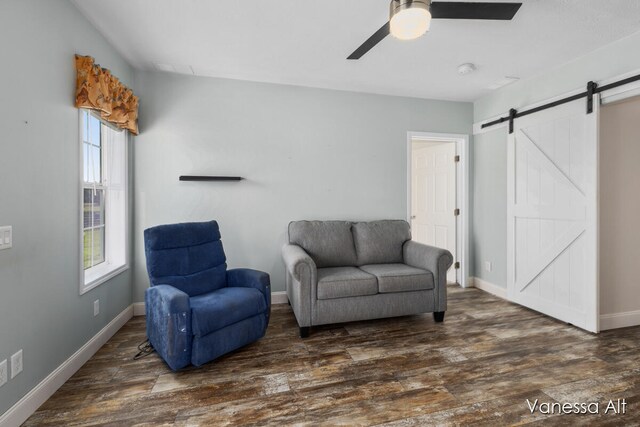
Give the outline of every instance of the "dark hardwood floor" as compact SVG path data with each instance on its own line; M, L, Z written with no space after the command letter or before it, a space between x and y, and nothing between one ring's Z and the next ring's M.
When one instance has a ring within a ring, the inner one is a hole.
M474 425L640 425L640 326L593 335L475 289L449 288L449 307L444 322L436 324L431 314L313 328L310 338L302 340L289 305L275 305L266 338L204 366L173 373L155 354L139 361L132 360L138 343L145 339L144 317L133 318L25 423L29 425L89 425L158 426L162 425L207 426L240 425L391 425L395 426ZM599 415L548 415L529 411L526 400L544 402L607 402L611 399L626 399L626 415L604 414L604 405Z

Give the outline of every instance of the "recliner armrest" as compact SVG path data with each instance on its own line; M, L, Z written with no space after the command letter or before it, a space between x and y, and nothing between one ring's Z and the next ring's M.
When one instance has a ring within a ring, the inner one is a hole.
M175 314L179 313L190 312L190 304L188 294L170 285L158 285L150 287L146 291L146 297L151 304L155 306L165 314Z
M404 263L413 267L425 269L431 271L434 277L435 285L435 311L445 311L447 306L446 291L447 282L446 279L447 271L451 266L453 262L453 256L448 250L435 247L409 240L404 243L403 248L403 253Z
M287 244L282 247L282 254L285 265L292 277L299 282L303 282L303 270L306 268L308 272L314 272L317 270L315 262L313 260L299 245Z
M236 269L231 269L227 271L227 283L229 287L246 287L258 289L264 296L268 307L270 307L271 303L270 277L267 273L257 270L241 268Z
M145 303L147 335L151 344L173 370L177 370L189 365L191 361L192 341L191 313L189 295L170 285L156 285L147 289L145 293Z

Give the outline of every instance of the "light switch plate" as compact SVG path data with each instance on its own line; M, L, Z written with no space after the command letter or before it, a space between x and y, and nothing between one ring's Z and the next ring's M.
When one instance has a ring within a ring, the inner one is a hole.
M23 371L23 354L22 350L20 350L11 356L11 379L12 379Z
M98 315L100 311L99 302L99 300L95 300L94 303L94 317Z
M6 359L1 362L0 363L0 387L1 387L6 383L8 378L7 369L7 361Z
M489 261L485 261L485 269L487 272L491 272L492 270L492 263Z
M3 226L1 227L0 228L0 250L12 248L12 226Z

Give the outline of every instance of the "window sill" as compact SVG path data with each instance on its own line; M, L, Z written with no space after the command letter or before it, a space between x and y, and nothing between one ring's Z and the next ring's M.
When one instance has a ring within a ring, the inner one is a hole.
M80 290L80 296L86 293L112 278L129 269L129 265L127 264L111 265L104 263L84 272L84 284Z

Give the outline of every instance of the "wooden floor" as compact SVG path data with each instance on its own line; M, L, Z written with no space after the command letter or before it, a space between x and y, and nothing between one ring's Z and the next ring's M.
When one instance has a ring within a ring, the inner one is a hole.
M384 424L396 426L537 424L541 425L640 425L640 328L630 328L593 335L476 290L449 287L449 309L443 324L434 324L431 314L315 328L308 339L300 340L292 311L287 305L274 305L267 336L258 342L198 369L192 368L173 374L155 354L139 361L132 360L137 344L145 339L144 317L134 318L27 421L25 425L207 425L371 425ZM545 402L600 402L625 398L627 414L551 416L530 412L525 400Z

